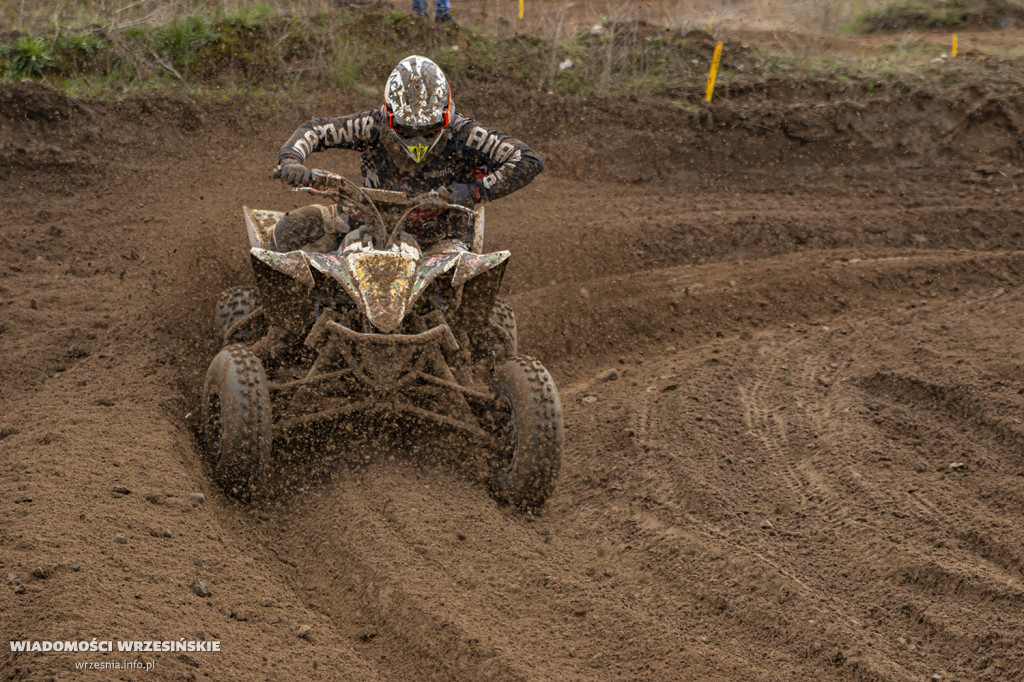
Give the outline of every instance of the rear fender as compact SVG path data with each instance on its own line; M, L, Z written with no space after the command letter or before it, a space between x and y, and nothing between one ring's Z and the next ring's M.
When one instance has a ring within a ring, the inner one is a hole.
M243 212L245 219L249 241L252 248L267 249L272 246L272 230L285 212L257 209L252 209L243 205Z
M479 206L476 210L476 215L474 219L473 241L471 250L475 253L482 253L484 246L485 218L485 206Z

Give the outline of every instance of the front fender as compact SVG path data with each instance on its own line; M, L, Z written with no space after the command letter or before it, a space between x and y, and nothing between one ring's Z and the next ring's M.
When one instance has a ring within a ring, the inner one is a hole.
M314 311L311 293L313 278L301 252L295 252L284 254L257 249L251 249L251 262L256 282L259 300L264 310L268 324L280 327L294 333L301 333L313 321ZM298 266L297 260L301 261L303 270Z

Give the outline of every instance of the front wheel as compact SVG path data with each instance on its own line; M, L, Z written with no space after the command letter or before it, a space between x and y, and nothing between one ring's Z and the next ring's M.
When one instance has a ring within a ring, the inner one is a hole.
M494 419L496 452L488 461L491 472L491 488L496 499L524 508L540 507L552 492L560 469L563 444L563 422L561 406L556 387L550 375L540 362L527 356L516 356L501 366L495 372L496 415Z
M222 349L212 361L207 373L202 395L201 414L205 455L217 483L231 496L245 500L258 496L264 491L271 453L273 429L270 397L266 374L261 361L243 345L235 344Z

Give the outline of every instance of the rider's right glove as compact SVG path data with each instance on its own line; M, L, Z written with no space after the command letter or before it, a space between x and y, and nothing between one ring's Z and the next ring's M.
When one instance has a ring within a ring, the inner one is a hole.
M280 171L280 178L285 182L293 186L300 187L309 185L313 176L309 168L296 162L282 164Z

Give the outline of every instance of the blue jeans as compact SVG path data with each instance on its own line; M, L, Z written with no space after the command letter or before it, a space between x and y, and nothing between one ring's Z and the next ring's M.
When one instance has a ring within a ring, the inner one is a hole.
M447 16L448 12L451 8L450 0L436 0L436 17L442 17ZM412 0L412 10L417 13L424 15L426 15L428 10L428 0Z

